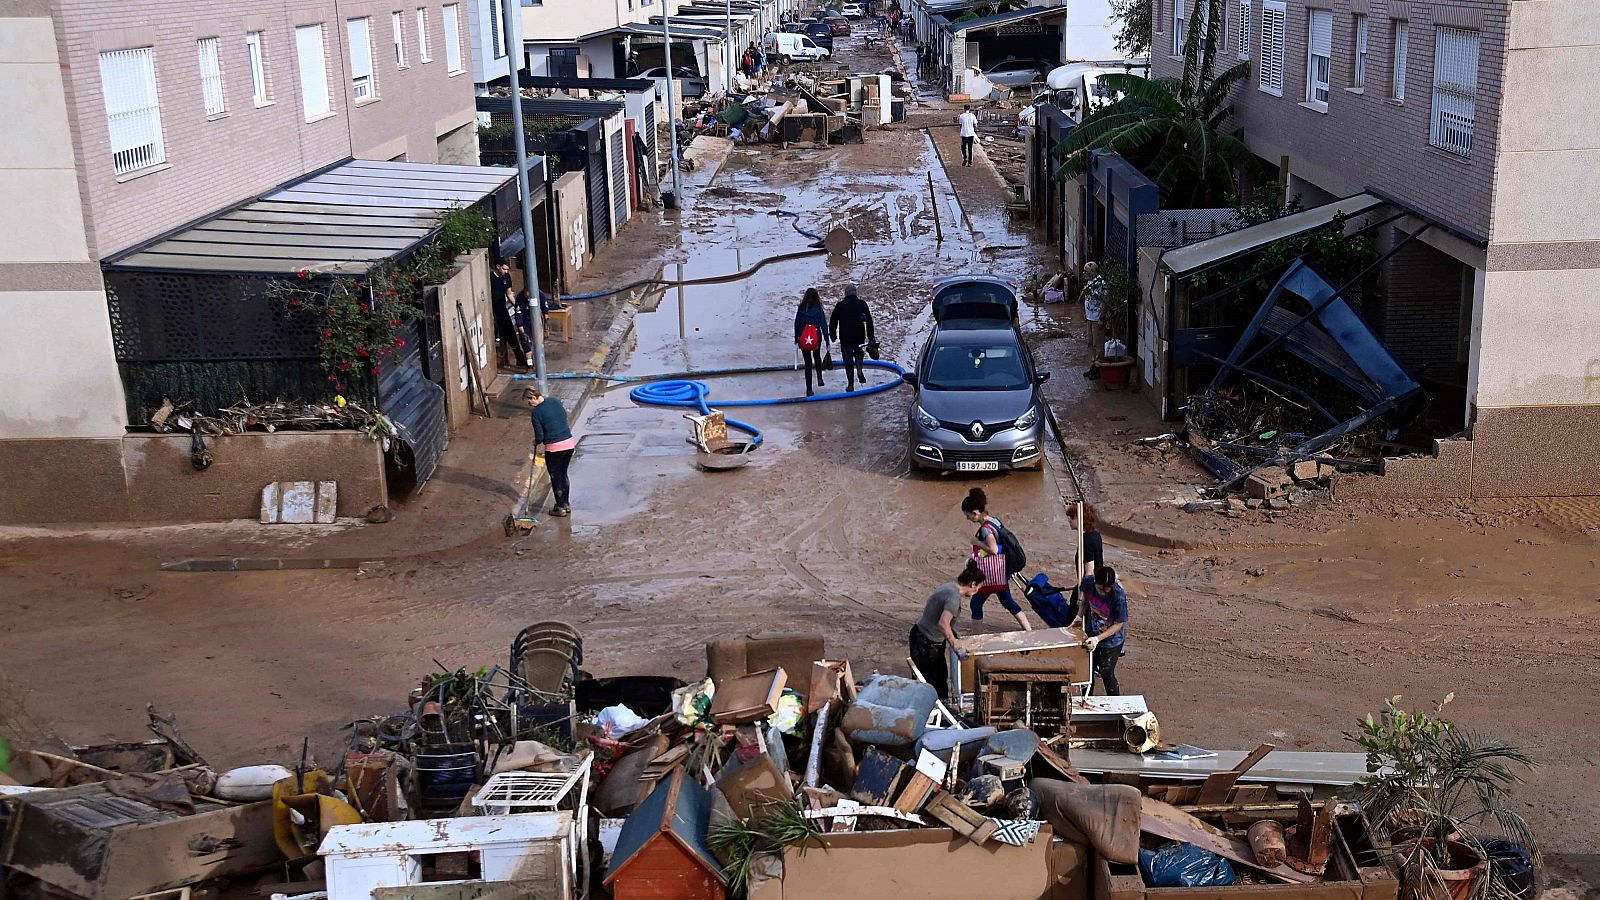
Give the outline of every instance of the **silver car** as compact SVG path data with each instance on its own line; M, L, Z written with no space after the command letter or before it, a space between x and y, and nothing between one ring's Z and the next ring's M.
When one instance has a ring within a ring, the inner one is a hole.
M1016 325L1017 301L1014 287L1005 280L985 275L943 280L935 288L933 305L935 328L907 380L915 388L915 399L908 413L909 453L912 468L968 472L990 472L1022 468L1043 469L1046 422L1039 387L1050 375L1038 371Z
M990 82L1013 90L1024 87L1044 79L1047 67L1036 60L1018 59L1010 59L993 66L982 74Z

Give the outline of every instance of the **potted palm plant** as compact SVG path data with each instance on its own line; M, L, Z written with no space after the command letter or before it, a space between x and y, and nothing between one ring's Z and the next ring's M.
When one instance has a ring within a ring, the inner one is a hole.
M1355 795L1379 836L1388 839L1392 864L1399 872L1403 897L1413 900L1463 900L1512 896L1513 889L1489 863L1484 841L1504 836L1534 852L1534 838L1525 820L1509 807L1510 790L1534 764L1524 752L1500 740L1463 729L1441 715L1453 693L1427 711L1409 711L1399 706L1399 696L1387 700L1378 716L1367 715L1356 732L1345 735L1366 752L1368 775L1355 785Z

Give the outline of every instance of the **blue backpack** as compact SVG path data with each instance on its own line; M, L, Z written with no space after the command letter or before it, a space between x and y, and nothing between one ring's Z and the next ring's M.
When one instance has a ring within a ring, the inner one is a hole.
M1050 583L1048 574L1042 572L1026 582L1024 593L1032 608L1047 627L1058 628L1069 626L1077 615L1076 603L1069 598L1064 590Z

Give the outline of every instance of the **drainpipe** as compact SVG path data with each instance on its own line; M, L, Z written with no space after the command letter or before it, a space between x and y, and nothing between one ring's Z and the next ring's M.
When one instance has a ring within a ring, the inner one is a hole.
M531 198L527 167L526 142L520 89L519 60L526 53L520 31L521 3L502 2L503 29L519 52L507 54L517 183L520 206L521 226L525 236L524 265L533 319L531 328L534 347L536 379L542 395L548 391L543 325L535 234L532 221Z

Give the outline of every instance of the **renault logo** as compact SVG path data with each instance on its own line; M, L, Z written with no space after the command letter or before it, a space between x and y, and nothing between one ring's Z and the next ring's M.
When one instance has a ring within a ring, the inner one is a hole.
M974 421L971 425L969 431L970 435L973 440L982 440L985 434L985 430L983 424L979 421Z

